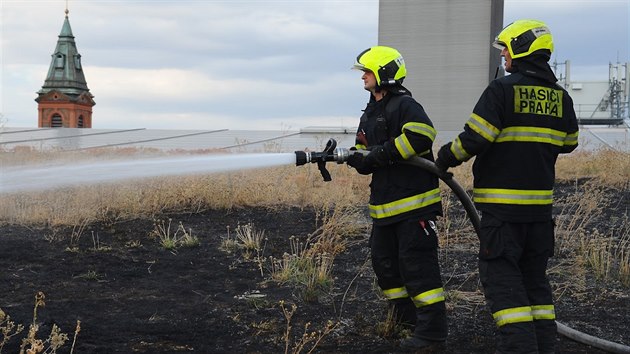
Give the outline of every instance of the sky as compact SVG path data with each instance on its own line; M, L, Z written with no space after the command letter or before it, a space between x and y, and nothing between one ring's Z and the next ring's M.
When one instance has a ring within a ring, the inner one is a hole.
M131 128L170 129L297 130L310 126L355 127L368 98L358 72L350 69L358 53L376 44L378 39L378 0L17 0L0 0L0 127L37 127L37 92L43 85L64 19L66 6L87 83L96 103L93 109L93 129L124 129ZM558 62L571 61L572 80L608 80L608 63L630 62L630 0L504 0L504 25L520 18L535 18L546 22L554 35L555 51L552 59Z

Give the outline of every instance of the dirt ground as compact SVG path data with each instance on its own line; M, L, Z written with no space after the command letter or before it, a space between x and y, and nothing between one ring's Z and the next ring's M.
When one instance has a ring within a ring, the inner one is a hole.
M0 308L17 323L28 325L33 319L34 298L37 291L45 294L45 307L38 309L39 337L45 339L54 323L71 339L57 352L69 354L77 319L81 321L81 330L76 339L74 353L307 353L313 348L316 353L399 353L398 338L378 336L377 325L385 320L386 306L376 289L367 247L367 235L358 236L334 261L334 288L316 301L304 302L297 287L270 282L269 269L260 269L257 262L244 259L240 253L230 253L220 250L221 241L240 224L251 223L267 237L263 256L280 258L290 250L289 236L303 238L316 229L316 216L314 210L245 208L229 210L212 210L197 214L169 214L174 222L180 222L201 240L199 246L168 251L146 236L154 229L153 220L132 220L110 225L96 224L87 226L74 250L70 250L68 240L50 241L54 235L71 234L72 229L62 230L6 225L0 227ZM440 256L446 290L468 294L477 301L450 299L448 307L449 333L447 353L494 353L494 325L484 304L476 271L476 243L472 240L468 245L454 245L441 249ZM602 284L585 273L587 285L576 292L569 286L557 300L556 309L558 320L576 329L604 339L629 345L630 290L614 284ZM310 323L307 332L322 330L329 319L337 326L318 343L310 342L300 349L296 345L304 332L305 323ZM557 353L600 353L604 352L559 336ZM26 329L2 348L2 353L17 353ZM280 304L282 299L286 310L297 304L287 340L287 319ZM566 284L565 275L551 275L556 284ZM553 259L552 266L567 260Z

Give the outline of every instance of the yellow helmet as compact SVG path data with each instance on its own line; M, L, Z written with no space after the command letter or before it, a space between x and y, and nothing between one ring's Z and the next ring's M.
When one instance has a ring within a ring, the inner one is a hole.
M538 50L545 49L552 53L554 48L552 36L550 30L544 22L536 20L525 19L515 21L504 28L495 39L493 46L499 49L507 48L510 54L511 58L515 59L527 56Z
M376 80L378 86L385 86L399 84L401 85L406 75L406 69L403 57L396 49L384 46L375 46L365 50L358 55L353 68L364 71L370 71L374 73Z

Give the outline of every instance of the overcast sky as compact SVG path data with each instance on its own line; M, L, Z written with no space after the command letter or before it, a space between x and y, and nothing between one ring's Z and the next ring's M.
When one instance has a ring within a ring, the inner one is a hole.
M132 128L168 129L255 129L296 130L311 125L355 126L368 97L362 86L360 73L349 69L360 51L377 44L379 0L286 0L282 1L244 0L69 0L69 18L90 92L95 96L93 128L115 129ZM547 22L554 36L556 50L552 58L560 62L571 59L573 80L608 80L608 62L629 62L630 0L505 0L505 25L519 18L536 18ZM64 19L66 0L0 0L1 69L0 109L4 122L0 124L9 127L37 127L37 92L43 85Z

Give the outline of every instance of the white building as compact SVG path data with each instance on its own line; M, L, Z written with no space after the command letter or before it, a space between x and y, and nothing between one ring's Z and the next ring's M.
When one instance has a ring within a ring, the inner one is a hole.
M571 79L571 65L569 60L562 63L554 63L553 67L559 80L559 84L566 88L574 101L574 108L579 121L581 125L609 125L613 126L626 124L629 117L630 75L630 63L625 63L609 64L609 76L607 80L604 78L598 81L576 81Z

